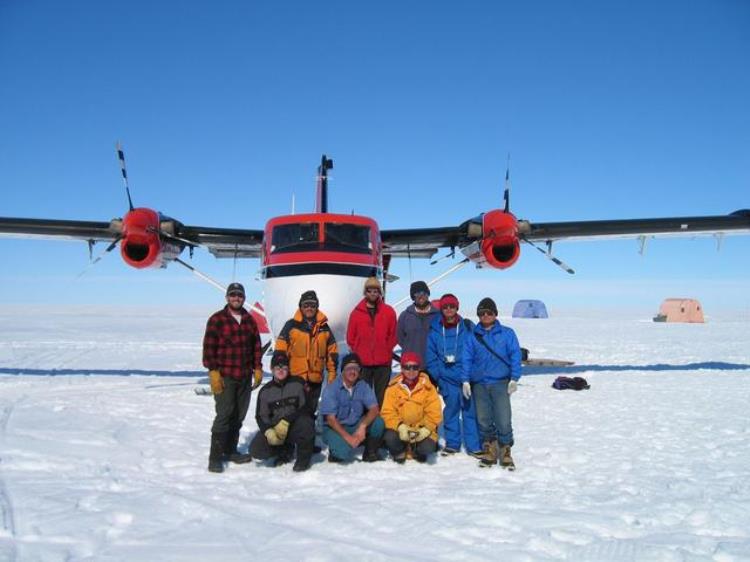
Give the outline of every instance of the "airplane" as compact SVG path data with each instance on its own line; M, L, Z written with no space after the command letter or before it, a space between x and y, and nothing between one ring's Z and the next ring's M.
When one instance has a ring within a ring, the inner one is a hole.
M479 268L507 270L520 259L522 243L531 246L569 274L575 272L551 252L556 241L616 238L636 238L643 244L651 237L750 234L750 209L739 210L727 215L538 223L517 217L510 210L509 165L505 172L504 208L490 210L454 226L410 229L380 229L375 219L362 215L330 213L328 209L328 171L333 168L333 160L323 155L317 171L315 212L271 217L262 230L195 226L186 225L153 209L134 206L131 199L123 150L118 142L117 151L129 206L125 216L106 222L0 217L0 236L87 241L91 255L95 242L110 243L102 255L91 261L92 265L119 245L121 257L128 266L139 269L165 267L172 262L182 265L201 278L223 290L223 286L179 257L187 247L191 256L195 248L205 248L217 258L259 258L263 302L247 306L259 322L266 321L273 338L297 308L301 292L315 290L337 341L344 345L348 316L362 297L365 278L376 276L385 288L396 278L388 273L392 258L432 258L442 247L449 250L447 257L456 258L456 249L464 257L446 272L430 281L429 285L471 262ZM392 304L397 308L409 298Z

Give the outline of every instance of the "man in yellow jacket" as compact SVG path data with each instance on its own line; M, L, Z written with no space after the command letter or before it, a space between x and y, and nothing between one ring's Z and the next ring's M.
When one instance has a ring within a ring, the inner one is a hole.
M290 375L298 377L305 381L305 408L312 416L316 412L321 392L324 371L327 372L328 382L335 380L338 358L338 350L334 335L327 323L327 316L319 310L319 302L315 291L310 290L302 294L299 303L299 308L292 319L286 322L275 343L274 352L286 354L289 360Z
M403 463L406 458L406 448L410 447L414 458L419 462L425 462L430 454L437 450L437 428L442 420L442 408L440 399L436 389L426 373L420 371L422 359L415 352L404 352L401 358L401 374L391 381L386 391L381 416L385 422L386 430L384 436L385 443L396 463Z

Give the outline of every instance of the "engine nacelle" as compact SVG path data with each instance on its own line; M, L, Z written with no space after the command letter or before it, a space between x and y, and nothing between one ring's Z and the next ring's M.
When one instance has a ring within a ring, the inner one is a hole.
M514 265L520 256L520 245L518 235L518 222L514 215L500 210L494 210L483 214L482 219L482 228L481 239L474 242L462 250L478 267L489 267L501 269L505 269Z
M122 228L120 249L123 260L132 267L140 269L151 267L166 267L167 263L179 256L184 246L165 239L161 236L161 232L163 219L159 213L151 209L145 208L136 208L126 214L122 221Z

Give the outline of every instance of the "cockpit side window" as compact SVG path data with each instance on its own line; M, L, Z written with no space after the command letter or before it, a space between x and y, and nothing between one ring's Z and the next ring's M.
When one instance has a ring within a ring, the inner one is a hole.
M308 249L318 244L319 240L319 227L318 223L295 223L274 226L272 233L271 253L298 251Z
M370 227L365 225L352 224L348 223L325 223L324 238L324 249L331 251L337 251L359 253L369 253L373 250L370 238Z

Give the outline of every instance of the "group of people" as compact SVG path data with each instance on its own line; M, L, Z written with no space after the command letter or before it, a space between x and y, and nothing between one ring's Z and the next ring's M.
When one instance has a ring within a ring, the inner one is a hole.
M230 283L226 295L227 305L208 319L203 344L203 362L208 371L217 412L212 427L208 471L223 472L225 462L241 463L274 458L277 465L294 461L293 470L299 472L309 469L313 454L322 450L315 445L315 421L318 414L322 420L322 440L328 447L328 462L347 463L353 460L357 449L363 445L363 462L383 461L380 451L385 448L396 463L404 463L408 457L422 463L438 450L438 428L442 423L445 442L441 452L444 457L464 451L479 460L480 467L499 465L512 471L515 467L511 454L513 435L510 399L521 375L521 349L514 330L499 323L497 306L491 298L484 298L477 304L477 325L459 315L459 300L454 294L445 294L433 305L428 285L421 280L411 284L410 293L413 303L397 317L393 308L384 302L380 281L374 277L366 279L362 299L350 313L346 338L350 352L339 361L338 345L314 290L303 292L295 316L286 322L275 343L271 363L272 379L259 390L256 411L258 431L252 438L248 454L237 451L239 433L250 402L251 392L262 383L260 335L252 316L243 308L245 293L241 283ZM394 357L400 361L401 373L394 377L391 368ZM397 343L401 348L400 359L393 354Z

